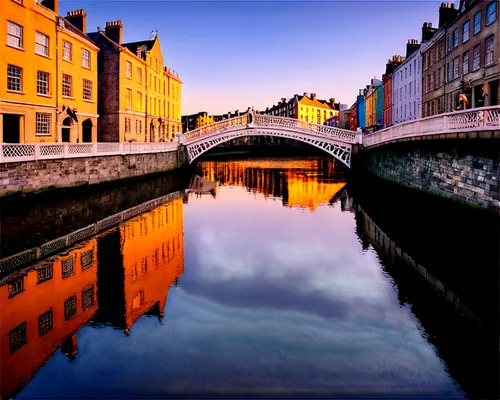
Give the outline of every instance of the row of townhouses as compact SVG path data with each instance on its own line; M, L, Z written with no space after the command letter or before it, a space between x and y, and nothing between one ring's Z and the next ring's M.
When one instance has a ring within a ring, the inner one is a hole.
M280 102L261 111L253 110L262 115L272 115L298 119L304 121L319 124L329 124L339 116L339 111L348 106L335 102L335 97L328 100L318 99L315 93L304 92L303 95L294 94L292 98L282 98ZM251 110L249 107L246 111L242 112L238 110L220 115L210 115L206 112L200 112L195 114L183 116L183 132L192 130L204 125L208 125L222 120L245 114Z
M106 22L105 30L98 27L97 32L86 32L86 14L83 9L68 12L64 18L58 15L58 0L2 0L0 6L0 131L0 143L80 142L149 142L172 141L181 130L181 81L178 74L165 66L157 31L151 33L148 40L123 44L123 24L119 21Z
M453 3L441 3L439 10L439 24L437 28L428 22L423 23L421 40L411 39L407 40L405 56L395 55L387 62L382 79L373 78L368 86L360 90L355 103L347 110L341 111L338 123L340 127L353 130L359 129L368 133L394 125L443 113L488 106L498 105L500 98L500 28L498 16L498 0L461 0L457 9Z

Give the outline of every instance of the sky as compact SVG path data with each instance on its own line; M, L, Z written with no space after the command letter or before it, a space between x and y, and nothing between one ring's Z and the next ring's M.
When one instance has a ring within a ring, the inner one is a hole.
M359 91L375 77L381 78L388 59L397 54L405 55L407 39L421 39L421 30L423 22L431 22L433 27L437 26L440 1L404 0L395 1L361 0L340 1L256 0L203 1L133 0L60 0L59 13L64 16L68 11L83 8L87 14L87 32L97 31L97 25L104 29L106 21L121 20L123 24L123 41L128 42L148 39L151 31L157 29L166 66L178 72L183 83L181 111L183 115L205 111L211 114L221 114L236 110L246 110L250 105L260 110L278 103L282 97L291 98L294 94L315 93L319 99L335 98L337 102L350 105L354 102Z

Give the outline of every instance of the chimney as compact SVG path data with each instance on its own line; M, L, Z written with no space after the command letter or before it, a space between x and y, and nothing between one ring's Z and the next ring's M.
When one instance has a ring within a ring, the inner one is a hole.
M316 98L316 93L311 93L311 99L315 100Z
M53 11L57 14L58 14L58 0L41 0L36 2L39 4L40 4L46 8L47 8Z
M432 28L432 23L426 22L423 23L422 32L422 38L421 42L424 43L430 40L434 34L437 30L437 28Z
M416 51L420 48L420 45L416 39L409 39L406 46L406 58L407 58Z
M286 98L281 98L282 102L282 103L286 103Z
M331 105L333 106L335 102L335 98L330 98L329 100Z
M303 95L304 97L308 97L308 92L304 92Z
M123 26L120 19L116 21L106 22L106 26L105 31L106 36L118 44L122 44L122 32Z
M460 10L456 9L454 4L449 2L445 3L443 2L440 7L439 10L439 28L440 28L445 25L451 23L457 16Z
M83 9L78 9L80 10L69 11L66 16L66 20L67 20L78 29L82 32L86 34L86 19L87 15L84 11Z

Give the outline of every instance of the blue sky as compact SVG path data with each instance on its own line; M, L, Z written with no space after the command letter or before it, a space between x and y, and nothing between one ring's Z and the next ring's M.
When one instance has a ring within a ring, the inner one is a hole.
M158 30L166 65L178 71L184 83L182 90L182 115L205 110L213 115L254 106L259 110L276 103L283 97L289 98L295 93L312 92L322 99L334 98L342 103L353 104L358 92L375 76L380 77L384 73L387 60L394 54L404 55L408 38L421 39L422 22L430 22L437 27L440 1L333 1L296 1L290 0L260 1L184 1L60 0L60 14L65 15L67 11L84 8L87 14L87 31L95 31L98 26L105 27L106 21L121 19L124 26L123 38L125 42L148 39L151 30Z

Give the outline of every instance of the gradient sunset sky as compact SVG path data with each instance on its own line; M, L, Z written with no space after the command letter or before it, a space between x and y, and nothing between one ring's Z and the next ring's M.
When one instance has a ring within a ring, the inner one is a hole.
M336 101L350 105L354 102L359 89L364 88L373 77L382 77L387 60L394 54L404 55L408 38L421 40L421 26L426 21L437 27L440 1L356 1L297 1L291 0L255 1L130 0L60 0L59 13L65 17L67 11L83 8L87 14L87 32L97 31L97 25L104 29L106 21L121 20L124 26L123 41L128 42L148 39L151 30L158 30L166 65L179 73L182 80L182 115L204 111L215 115L238 109L244 110L253 105L257 109L263 109L276 103L283 97L291 98L295 93L312 92L322 99L334 97Z

